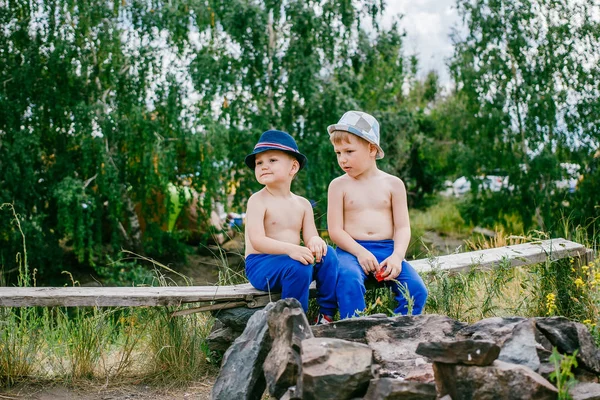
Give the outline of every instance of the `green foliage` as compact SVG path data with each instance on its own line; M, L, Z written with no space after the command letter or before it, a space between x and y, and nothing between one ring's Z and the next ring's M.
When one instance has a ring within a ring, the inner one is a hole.
M458 234L465 233L469 229L459 211L459 202L452 199L441 198L437 203L424 210L417 210L411 211L410 219L411 223L411 227L418 227L418 231L424 231L431 230L443 235Z
M600 78L600 66L595 62L586 62L600 45L600 23L590 15L592 9L597 10L597 3L591 0L581 2L537 0L522 2L480 0L476 1L460 0L457 6L468 27L465 38L455 37L455 54L451 62L451 72L457 85L456 99L461 103L456 118L461 122L454 125L453 134L459 140L461 153L460 162L464 174L473 177L484 174L508 175L511 188L492 196L473 189L473 208L469 218L476 225L488 217L519 212L526 231L533 226L549 232L557 228L556 221L566 202L570 203L573 198L554 184L566 175L559 163L568 162L587 164L600 138L599 94L593 89ZM581 224L593 213L594 200L589 200L590 188L577 201L588 203L585 215L577 215ZM588 182L598 192L598 182Z
M37 316L35 308L20 309L4 308L0 308L0 387L9 387L19 382L30 378L38 373L39 355L39 351L43 345L43 339L42 332L40 328L40 320Z
M111 324L107 314L112 311L95 308L89 311L84 308L76 308L73 313L62 312L58 311L56 324L59 328L60 334L60 342L65 344L64 349L64 356L68 363L68 375L70 379L76 380L93 378L98 370L98 364L102 355L106 353L110 335Z
M168 185L186 177L198 196L198 225L192 229L207 230L209 212L216 200L226 204L233 211L243 211L247 197L259 186L242 162L262 131L274 127L292 132L311 162L298 178L293 190L316 201L316 215L325 214L327 186L340 173L325 128L349 109L361 109L375 114L380 119L387 156L381 167L404 178L417 204L437 186L445 170L445 157L432 157L432 151L441 150L435 118L424 110L436 102L439 92L436 75L429 75L422 84L415 79L415 63L402 55L402 35L396 26L383 30L377 25L384 11L380 1L365 0L351 4L344 0L308 2L191 1L186 3L100 2L75 3L65 0L39 3L10 2L0 16L0 74L0 202L11 202L22 217L22 229L31 245L30 261L46 283L61 270L92 266L98 270L122 248L159 258L184 259L182 242L191 235L164 234L170 205L165 199ZM10 222L10 215L0 214L0 262L6 271L14 270L20 234ZM360 21L368 18L376 29L367 34ZM408 97L402 92L408 76L412 90Z
M553 363L555 370L550 375L550 380L556 383L556 386L558 390L558 399L563 400L568 400L572 398L568 391L577 383L571 368L576 368L578 365L576 357L578 350L575 350L572 355L563 355L559 353L555 347L553 347L552 353L549 359L551 363Z
M213 323L207 323L207 316L200 314L193 314L181 317L172 316L173 310L167 307L155 309L152 317L154 321L151 330L149 342L150 360L150 380L164 384L173 385L187 381L191 381L204 372L210 359L210 353L206 345L205 340L211 329Z

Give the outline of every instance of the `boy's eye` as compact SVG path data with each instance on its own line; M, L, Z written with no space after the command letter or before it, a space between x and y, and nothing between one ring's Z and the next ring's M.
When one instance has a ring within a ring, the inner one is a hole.
M262 161L256 161L256 165L258 166L262 164Z
M336 151L335 154L339 156L341 153L342 152Z

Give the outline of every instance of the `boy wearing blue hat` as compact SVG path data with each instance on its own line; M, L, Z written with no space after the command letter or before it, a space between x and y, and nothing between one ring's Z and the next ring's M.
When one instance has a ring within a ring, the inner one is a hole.
M405 185L400 179L377 169L376 160L385 157L379 142L379 124L373 116L360 111L349 111L343 115L338 123L327 127L340 167L346 173L330 182L328 193L328 227L330 239L337 245L336 251L339 259L338 280L336 291L341 319L351 317L365 309L365 281L372 273L381 286L391 287L398 305L393 312L406 315L410 309L400 285L407 290L413 300L412 314L421 314L427 298L427 290L420 276L404 259L411 235Z
M312 207L308 200L291 192L291 183L295 176L306 164L307 158L299 152L296 142L288 133L270 129L262 134L252 153L245 157L246 166L254 170L257 181L265 186L248 200L246 215L245 242L246 275L252 285L259 290L281 292L283 298L296 298L302 305L305 313L308 309L309 286L314 278L317 284L317 302L320 308L317 324L330 323L337 307L335 291L337 279L337 254L319 236L316 228ZM304 245L301 245L301 233Z

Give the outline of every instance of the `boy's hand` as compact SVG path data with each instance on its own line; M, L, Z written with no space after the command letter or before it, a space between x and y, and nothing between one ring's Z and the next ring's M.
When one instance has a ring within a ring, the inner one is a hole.
M305 265L313 264L314 260L314 257L312 252L309 248L297 245L299 246L294 246L292 250L288 254L289 257L295 260L300 262Z
M323 256L325 256L327 252L327 244L323 239L318 236L312 236L308 241L306 245L307 247L312 253L315 258L317 263L321 262Z
M393 253L381 263L381 267L384 270L380 272L383 279L387 281L395 279L398 277L402 270L402 263L403 259L398 255Z
M376 258L372 253L366 249L357 255L357 259L364 272L368 275L369 273L377 271L379 268L379 264Z

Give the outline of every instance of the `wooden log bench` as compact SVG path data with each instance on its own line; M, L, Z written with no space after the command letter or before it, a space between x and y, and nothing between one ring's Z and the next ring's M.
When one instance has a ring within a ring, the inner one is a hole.
M182 315L194 312L241 307L257 308L265 305L270 301L279 299L279 293L268 293L255 289L249 284L225 286L113 287L0 287L0 307L61 306L71 307L90 306L100 307L119 306L178 306L188 303L212 303L201 307L178 310L175 315ZM592 251L581 244L560 238L529 243L409 261L419 273L426 273L435 269L460 273L475 267L483 269L491 269L499 265L512 266L524 266L567 258L578 258L581 265L590 262L593 256ZM314 293L314 281L312 288Z

